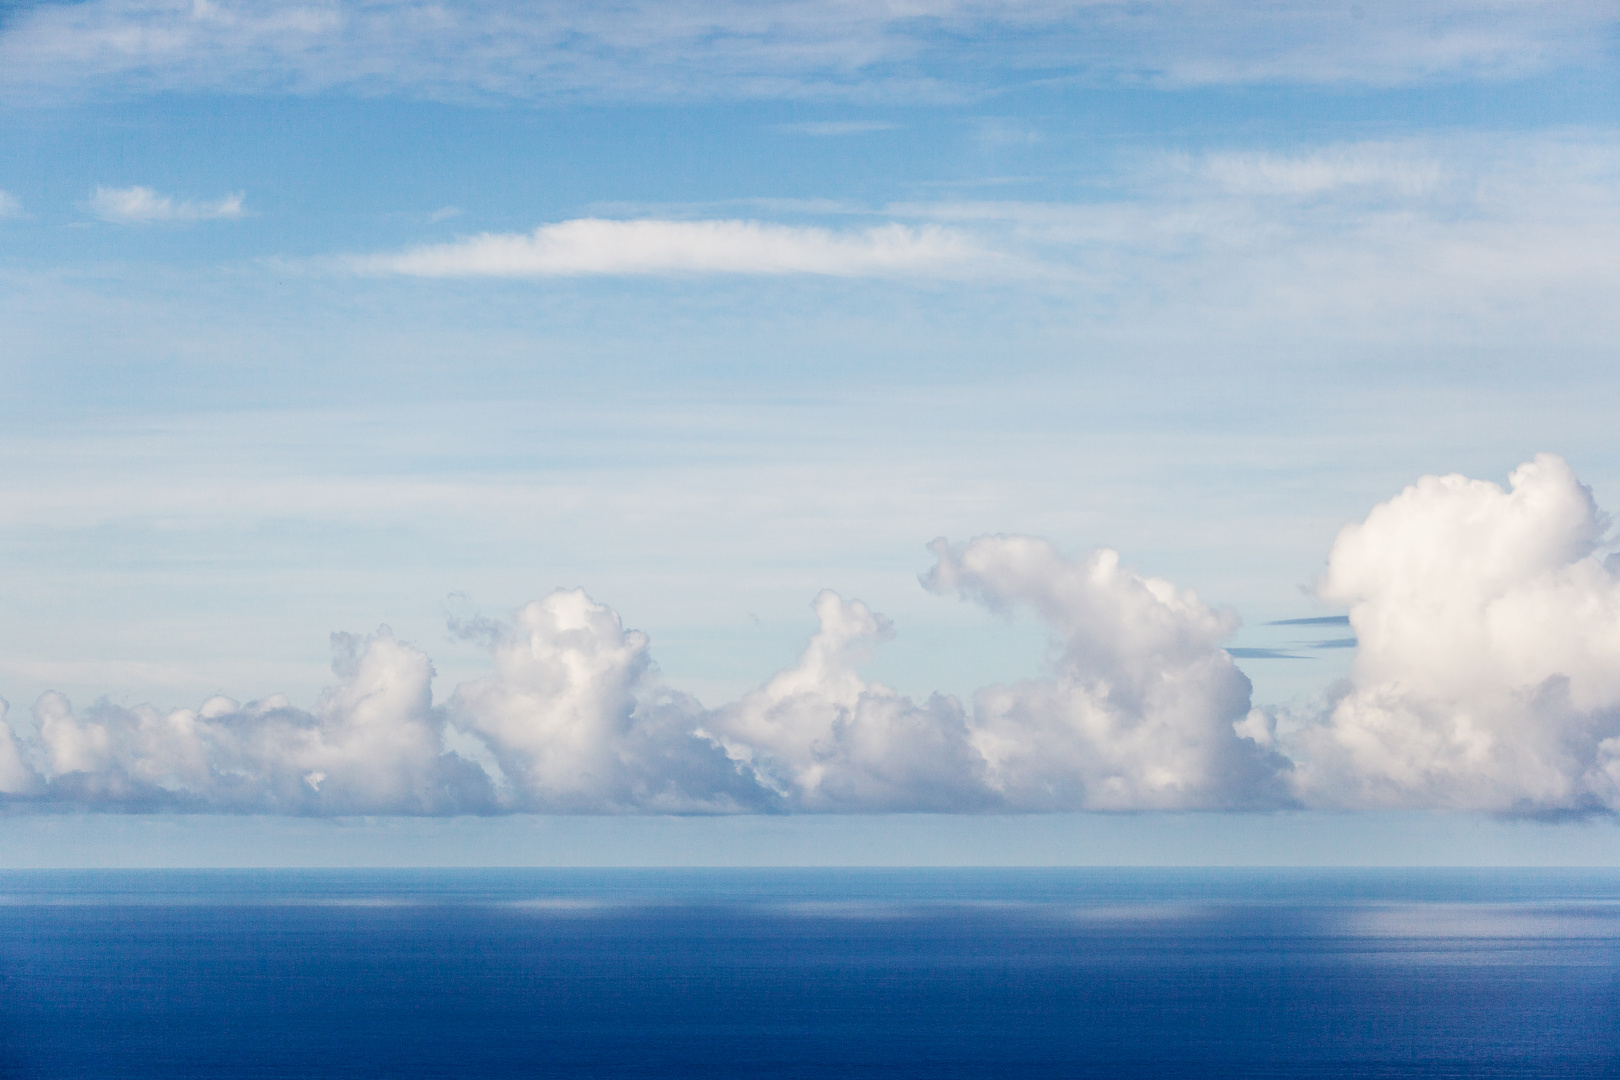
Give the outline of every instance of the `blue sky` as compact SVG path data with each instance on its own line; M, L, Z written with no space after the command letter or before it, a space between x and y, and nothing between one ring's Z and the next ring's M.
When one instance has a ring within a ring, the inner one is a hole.
M1243 753L1283 753L1299 777L1369 730L1368 701L1461 663L1448 653L1396 674L1378 664L1406 648L1388 621L1429 601L1389 599L1396 569L1328 571L1337 534L1424 477L1457 474L1497 484L1540 451L1562 455L1572 479L1545 470L1546 500L1620 506L1612 413L1620 229L1617 20L1606 4L626 4L619 7L89 2L0 8L0 362L4 362L0 691L30 775L50 785L77 759L44 736L43 693L71 700L75 739L100 729L121 746L77 771L139 779L156 752L132 743L137 705L168 715L225 694L236 708L280 694L319 727L337 630L366 636L382 624L432 659L431 722L468 759L495 755L515 786L538 752L455 689L490 677L493 623L556 589L580 588L648 638L663 692L695 694L688 717L808 809L940 809L945 772L821 804L799 789L793 747L746 733L782 701L747 696L798 661L824 588L893 620L858 671L941 724L928 695L954 695L978 734L993 730L978 691L1048 678L1114 686L1132 668L1064 667L1095 624L988 574L923 589L934 537L1041 536L1078 561L1099 545L1231 616L1208 641L1231 649L1282 743L1243 737ZM1505 756L1489 769L1338 758L1275 806L1566 815L1612 808L1600 749L1620 655L1571 647L1536 657L1487 703L1435 685L1412 712L1440 725L1489 714ZM1249 809L1274 796L1201 773L1176 795L1099 800L1100 779L1056 809ZM1560 625L1610 594L1579 569L1552 601L1521 601ZM1348 627L1267 624L1343 614L1360 602L1390 637L1358 660ZM1463 564L1445 517L1498 511L1410 507L1442 567ZM1546 765L1541 735L1568 729L1589 742L1580 768ZM1570 679L1579 723L1512 700ZM625 809L624 802L511 801L504 809ZM1533 654L1505 637L1475 644L1475 657ZM1607 532L1570 557L1602 561ZM1074 750L1080 773L1109 747ZM1247 714L1211 704L1217 728ZM329 812L394 807L359 798ZM153 791L192 790L164 772Z

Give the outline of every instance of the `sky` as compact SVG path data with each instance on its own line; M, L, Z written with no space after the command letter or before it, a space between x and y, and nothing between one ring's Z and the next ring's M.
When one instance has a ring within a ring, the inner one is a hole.
M731 861L1620 862L1620 568L1612 407L1620 382L1620 12L1606 3L979 2L258 3L88 0L0 4L0 690L0 863Z

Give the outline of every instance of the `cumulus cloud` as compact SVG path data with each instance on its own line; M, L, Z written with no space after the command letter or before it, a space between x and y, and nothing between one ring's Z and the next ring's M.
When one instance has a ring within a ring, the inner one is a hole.
M770 801L712 742L695 733L701 708L694 699L662 686L653 667L646 634L624 628L618 614L578 590L558 591L519 610L511 624L487 622L461 628L463 636L483 637L491 649L495 669L489 677L457 686L446 710L451 722L484 742L497 760L503 804L520 809L609 812L722 812L761 808Z
M1564 460L1545 453L1511 473L1509 488L1457 475L1425 477L1337 536L1320 589L1324 598L1346 605L1359 644L1351 680L1336 692L1328 710L1290 735L1289 750L1299 762L1300 792L1315 804L1349 806L1423 806L1551 815L1620 809L1620 561L1602 554L1610 522Z
M335 634L333 671L340 679L309 712L293 708L280 695L245 705L219 695L197 708L165 711L146 705L129 708L101 702L78 714L61 694L47 692L35 703L33 759L23 780L11 780L7 790L45 802L125 810L207 810L293 814L450 813L483 810L494 806L490 781L480 768L442 749L439 718L431 703L432 666L427 657L383 629L365 638Z
M896 632L885 616L829 590L814 598L817 627L797 660L736 700L712 709L667 685L652 660L649 639L581 590L559 590L500 620L456 622L452 631L489 648L491 670L434 703L430 659L383 628L368 636L334 635L334 685L307 711L278 696L247 704L217 696L190 710L99 703L78 711L59 693L42 694L23 724L0 701L0 799L15 807L324 814L1140 811L1422 807L1556 817L1620 811L1620 554L1609 554L1609 521L1563 459L1544 454L1514 471L1507 487L1454 475L1425 477L1338 534L1318 591L1348 609L1357 653L1352 674L1318 709L1260 710L1227 648L1239 621L1192 592L1129 568L1108 548L1072 556L1033 536L984 536L956 545L938 539L923 585L1005 615L1030 611L1049 629L1052 647L1043 676L978 689L969 705L947 694L917 700L860 674L872 651Z
M852 277L940 273L986 257L957 233L944 227L889 225L849 232L738 220L693 221L576 219L542 226L527 234L483 234L449 243L422 246L399 253L352 258L345 265L356 272L431 277L517 277L686 273L805 274Z
M887 687L863 680L856 670L873 645L893 635L892 624L863 604L824 590L814 603L819 626L797 663L742 698L704 718L703 734L712 738L763 787L793 807L814 810L960 811L1001 806L1004 801L985 785L984 763L972 747L967 718L956 699L938 694L921 705Z
M913 100L974 96L1033 77L1176 85L1257 82L1398 84L1470 77L1508 77L1598 58L1613 20L1612 6L1593 0L1508 4L1447 0L1418 4L1373 0L1339 7L1300 0L1246 5L1180 0L1128 5L1092 0L912 0L906 3L853 4L834 0L672 0L601 5L464 0L427 5L410 0L306 0L88 0L75 4L37 3L12 12L0 27L0 90L35 100L48 93L126 95L177 90L313 94L334 89L456 100L480 97L606 99L780 98Z
M136 225L241 218L244 214L244 193L229 194L211 202L187 200L177 202L171 197L160 195L152 189L144 187L113 188L98 186L88 202L89 209L103 220L111 223Z
M997 535L956 547L937 540L932 547L939 561L924 582L935 591L953 591L998 610L1032 608L1052 630L1058 647L1054 677L986 688L977 692L971 743L984 761L989 785L1019 809L1081 809L1098 810L1274 807L1290 801L1280 778L1288 763L1271 750L1270 718L1251 710L1249 682L1221 646L1239 626L1234 612L1211 609L1192 592L1123 567L1117 553L1103 548L1076 560L1064 557L1047 540Z

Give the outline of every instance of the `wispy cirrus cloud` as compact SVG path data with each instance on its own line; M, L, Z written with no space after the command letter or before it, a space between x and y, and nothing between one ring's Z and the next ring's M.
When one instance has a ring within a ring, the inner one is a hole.
M0 90L34 101L49 93L120 96L179 90L304 94L339 89L449 100L480 98L635 100L787 98L885 100L958 98L1033 79L1197 85L1263 82L1386 86L1448 79L1509 77L1598 58L1613 6L1592 0L1515 4L1442 0L1421 4L1376 0L1341 6L1294 0L1253 6L1182 0L1126 5L1100 0L924 0L903 4L852 4L829 0L671 0L599 6L556 2L518 5L476 0L427 5L408 0L316 0L288 5L255 0L91 0L73 4L41 3L15 10L0 27Z
M483 234L447 243L420 246L396 253L350 257L339 264L355 272L439 278L468 277L523 277L708 273L772 275L805 274L841 277L889 277L959 272L975 261L993 258L959 232L936 225L910 226L891 224L860 230L839 231L742 220L617 220L586 218L545 225L525 234Z
M146 187L115 188L98 186L88 201L88 207L101 220L116 224L138 225L236 219L244 216L244 193L237 192L212 201L176 200Z
M15 217L22 215L22 203L17 197L6 191L0 189L0 218Z
M1418 196L1437 191L1447 179L1438 155L1417 146L1386 143L1357 143L1297 154L1266 152L1215 152L1198 158L1180 158L1177 162L1191 174L1229 192L1242 195L1321 195L1349 188L1382 189L1399 195Z

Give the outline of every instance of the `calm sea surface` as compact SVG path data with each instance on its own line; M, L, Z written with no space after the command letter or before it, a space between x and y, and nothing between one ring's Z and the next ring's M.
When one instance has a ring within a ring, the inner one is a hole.
M143 1078L904 1077L1620 1077L1620 873L1583 871L885 870L511 871L0 872L0 1076L20 1078Z

